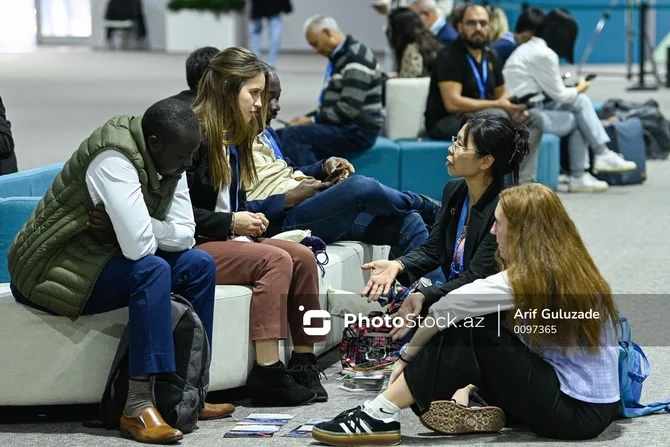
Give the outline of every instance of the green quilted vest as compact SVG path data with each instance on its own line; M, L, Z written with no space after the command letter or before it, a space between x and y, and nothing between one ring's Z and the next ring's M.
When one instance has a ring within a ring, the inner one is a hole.
M144 198L151 217L160 220L164 219L174 194L179 179L164 179L160 181L145 144L141 124L141 117L118 116L110 120L92 133L66 163L24 226L16 236L8 252L8 269L14 285L31 302L64 316L75 318L79 316L104 266L110 258L121 253L118 243L110 232L106 236L99 231L87 229L88 214L94 206L89 195L85 180L87 168L96 155L105 150L116 150L128 157L138 172Z

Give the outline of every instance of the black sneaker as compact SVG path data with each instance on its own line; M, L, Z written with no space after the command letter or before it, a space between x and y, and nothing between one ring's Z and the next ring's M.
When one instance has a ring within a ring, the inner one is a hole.
M328 379L322 368L318 366L316 356L310 353L299 354L294 352L288 364L288 370L296 382L301 385L311 389L316 392L317 396L314 402L326 402L328 399L328 395L321 383L321 375Z
M312 438L324 444L349 446L362 445L395 445L400 443L401 439L400 424L391 418L382 420L371 417L360 406L341 413L332 420L314 425L312 432Z
M424 203L424 208L419 212L427 227L431 227L435 224L436 218L442 206L441 201L436 200L422 194L418 195L423 199Z
M286 369L282 362L278 362L276 365L268 366L262 366L257 363L255 363L248 377L246 387L253 406L262 407L268 406L277 407L286 407L303 405L311 402L317 398L316 392L306 387L295 382L292 376Z

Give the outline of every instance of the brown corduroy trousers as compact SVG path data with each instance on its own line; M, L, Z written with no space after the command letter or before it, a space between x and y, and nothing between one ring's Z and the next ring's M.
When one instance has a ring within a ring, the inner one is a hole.
M299 243L272 239L263 239L259 242L223 241L207 242L197 246L215 258L217 272L217 285L248 285L253 287L251 310L250 335L252 340L286 339L288 335L287 320L294 345L302 345L324 341L327 336L314 336L305 334L303 327L303 316L308 310L320 310L320 304L318 299L319 287L318 269L314 255L309 248ZM322 327L322 319L315 319L310 322L310 327Z

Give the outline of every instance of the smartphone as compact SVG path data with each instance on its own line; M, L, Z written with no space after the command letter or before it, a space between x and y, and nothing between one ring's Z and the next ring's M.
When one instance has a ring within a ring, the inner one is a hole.
M334 183L335 183L343 172L347 169L343 167L341 167L336 169L323 181L327 183L329 182Z
M515 97L517 96L511 98L510 101L514 104L525 104L532 98L538 95L536 94L538 93L531 93L519 98Z
M586 81L590 81L596 78L597 76L597 74L591 73L592 74L588 74L585 79Z

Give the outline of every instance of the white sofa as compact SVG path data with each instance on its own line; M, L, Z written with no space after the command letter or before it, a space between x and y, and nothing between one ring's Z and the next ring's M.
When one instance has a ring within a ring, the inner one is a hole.
M81 317L74 322L67 318L48 315L15 302L7 284L0 284L0 313L4 317L0 337L0 356L2 367L2 379L0 383L0 406L21 406L94 403L100 401L119 339L127 322L127 308L99 315ZM253 363L253 347L249 339L249 318L251 291L250 287L234 286L217 286L214 320L213 353L210 382L211 392L243 386ZM360 293L368 277L359 267L367 261L388 257L388 247L376 247L356 242L342 242L329 245L327 251L329 262L325 267L326 274L320 282L322 308L328 309L326 292L329 284L332 288ZM317 346L317 356L340 343L343 329L343 319L333 318L328 341ZM282 344L282 357L286 363L291 352L290 340Z
M386 117L387 137L392 140L401 139L416 139L425 128L424 121L424 116L430 83L430 77L421 78L399 78L389 79L386 83Z

